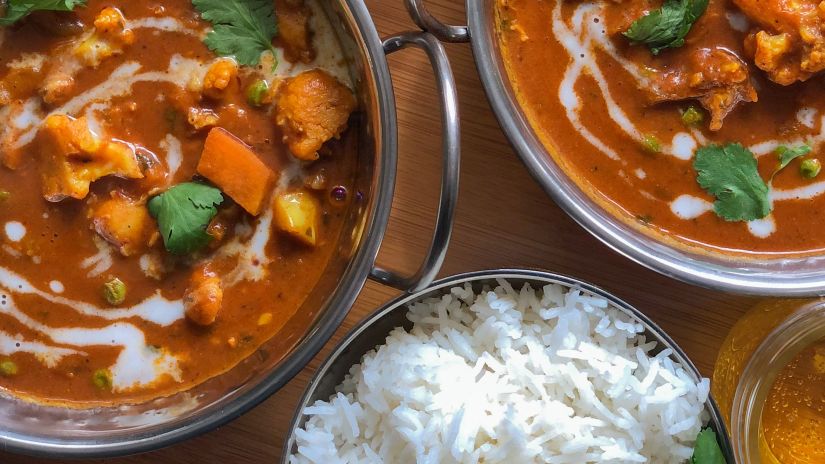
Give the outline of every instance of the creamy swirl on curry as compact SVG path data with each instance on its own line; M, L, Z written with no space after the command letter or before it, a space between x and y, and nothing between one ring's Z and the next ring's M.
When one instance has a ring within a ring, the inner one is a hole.
M681 243L723 252L764 255L816 253L825 248L825 235L821 232L825 202L825 175L820 174L825 135L825 97L821 72L825 67L825 6L817 1L769 2L710 0L623 1L497 0L497 19L505 63L519 99L537 133L560 164L594 198L614 214L660 236L672 237Z
M355 168L354 145L345 132L356 103L343 54L319 4L304 0L30 1L0 1L0 306L0 387L9 393L43 402L80 405L141 401L185 389L233 367L276 333L293 316L326 267L350 207L357 199L351 185Z

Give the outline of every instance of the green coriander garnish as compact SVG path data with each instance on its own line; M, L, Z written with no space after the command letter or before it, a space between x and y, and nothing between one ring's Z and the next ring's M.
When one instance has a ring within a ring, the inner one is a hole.
M706 10L709 0L666 0L660 9L654 10L633 22L629 29L622 34L633 42L646 44L655 56L663 49L681 47L685 42L685 38L693 24Z
M776 148L775 151L779 158L779 164L777 172L785 168L790 162L811 152L811 147L804 144L796 147L789 147L782 145Z
M73 11L76 6L86 6L86 0L9 0L6 5L4 17L0 17L0 27L11 25L36 11L65 11L63 12Z
M201 17L213 24L213 30L208 33L204 42L212 51L222 56L234 56L239 63L243 65L253 66L258 64L262 53L268 50L275 56L275 49L271 42L277 33L277 27L273 0L192 0L194 7L201 13Z
M704 428L698 435L695 443L694 452L691 459L691 464L726 464L726 460L718 443L716 434L711 428Z
M768 194L769 188L759 174L756 159L751 151L736 143L723 146L713 145L703 147L697 150L693 166L697 173L697 180L701 187L716 198L714 209L717 215L728 221L749 221L763 218L770 214L772 207Z
M166 249L173 254L188 254L198 250L207 245L213 239L206 231L207 226L217 213L216 206L220 205L224 200L220 190L211 186L194 182L190 182L177 185L163 193L152 198L148 203L149 212L157 221Z

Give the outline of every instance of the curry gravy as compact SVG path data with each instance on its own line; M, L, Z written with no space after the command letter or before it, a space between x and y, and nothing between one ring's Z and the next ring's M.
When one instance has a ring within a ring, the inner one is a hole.
M825 102L821 76L787 86L774 84L744 56L743 43L750 26L747 18L730 2L711 0L707 10L693 26L683 47L665 50L655 57L644 45L633 45L621 34L633 20L660 6L660 2L624 2L602 1L565 2L553 0L497 0L497 16L503 59L519 100L534 129L555 159L589 195L618 217L655 236L676 240L684 246L739 255L812 254L825 249L825 235L820 232L825 212L825 176L808 181L798 173L799 159L773 178L770 195L775 209L767 218L749 222L727 222L712 212L713 198L699 187L692 164L693 153L700 146L738 142L749 148L757 158L762 179L769 179L777 164L776 146L806 143L812 147L811 158L821 158L825 136ZM695 99L651 104L642 89L652 77L683 65L692 51L706 46L730 50L746 60L759 101L739 104L725 119L720 131L711 131L706 124L690 128L681 121L681 111L697 104ZM652 137L661 148L655 152L645 149L645 140Z
M74 77L74 89L60 102L47 105L36 87L0 108L0 155L20 154L14 169L0 166L0 189L7 193L0 206L0 362L12 361L15 372L0 376L0 390L35 401L80 406L138 402L182 391L230 369L279 332L311 292L335 250L344 221L356 200L352 186L356 166L354 137L344 136L326 143L317 162L298 161L288 150L270 105L256 107L247 102L246 86L259 77L274 83L319 67L349 86L346 63L320 8L309 1L315 58L299 60L284 51L280 37L275 40L277 60L265 53L258 68L241 67L236 80L219 100L206 98L191 88L192 78L202 78L218 57L202 43L211 25L202 20L189 1L92 1L74 12L82 30L64 35L46 33L35 21L25 21L0 31L0 81L16 67L64 69ZM278 230L271 203L256 217L244 212L227 195L217 214L228 217L225 234L194 256L172 257L159 240L127 257L89 225L93 207L115 193L142 200L171 186L197 178L196 171L208 130L194 127L188 111L193 108L217 115L218 125L245 143L277 177L271 197L290 191L302 191L316 199L320 209L316 244L311 247ZM92 131L123 142L158 165L163 175L154 179L128 179L109 175L94 182L86 199L45 200L41 191L44 157L48 147L41 127L45 118L56 112L75 118L86 116ZM132 44L95 66L78 65L67 50L92 28L97 14L111 5L119 9L135 37ZM205 261L220 278L224 299L216 321L207 327L194 324L186 317L184 299L193 269ZM127 285L126 301L116 306L106 303L100 288L115 276ZM102 371L108 379L95 378Z

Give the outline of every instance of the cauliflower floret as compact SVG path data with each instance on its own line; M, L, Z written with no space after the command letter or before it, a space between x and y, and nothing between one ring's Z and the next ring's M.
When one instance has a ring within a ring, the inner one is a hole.
M143 176L133 148L126 143L115 140L104 140L90 130L85 117L75 119L63 114L52 114L44 121L43 132L48 138L51 145L47 151L47 164L43 177L43 195L49 201L56 202L68 197L83 199L88 195L91 182L105 176L112 175L128 178L142 178Z
M202 85L202 93L210 98L219 99L223 96L224 92L238 75L238 65L236 61L230 58L220 58L211 64L204 77Z
M210 271L205 266L196 269L190 278L190 283L184 294L183 301L186 316L189 320L198 325L204 326L208 326L214 323L221 308L223 296L223 290L220 278L214 273Z
M767 73L771 80L782 85L789 85L795 82L807 80L813 75L825 69L825 3L818 0L734 0L734 2L755 25L754 30L746 37L745 48L753 57L756 65Z
M110 198L94 206L91 210L89 215L92 221L92 228L103 238L118 249L123 256L130 256L140 253L159 239L157 229L143 201L136 201L119 192L113 192Z
M74 53L85 65L96 67L107 58L123 53L125 47L134 43L135 39L135 33L126 27L126 19L117 8L107 7L100 12L94 21L95 31L75 48Z
M318 158L318 150L329 140L340 135L346 128L349 117L356 107L356 101L350 89L326 72L318 69L302 73L286 82L281 92L276 111L276 122L283 132L283 139L294 156L303 160L314 160Z

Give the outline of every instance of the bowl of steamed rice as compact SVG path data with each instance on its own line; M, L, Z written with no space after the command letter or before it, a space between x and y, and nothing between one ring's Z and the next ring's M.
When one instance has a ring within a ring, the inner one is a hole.
M296 412L281 462L293 464L372 463L681 463L706 464L734 463L727 436L719 411L709 395L709 382L660 328L631 306L604 291L575 279L538 271L505 270L470 273L441 280L420 293L402 296L381 308L349 333L316 373Z

